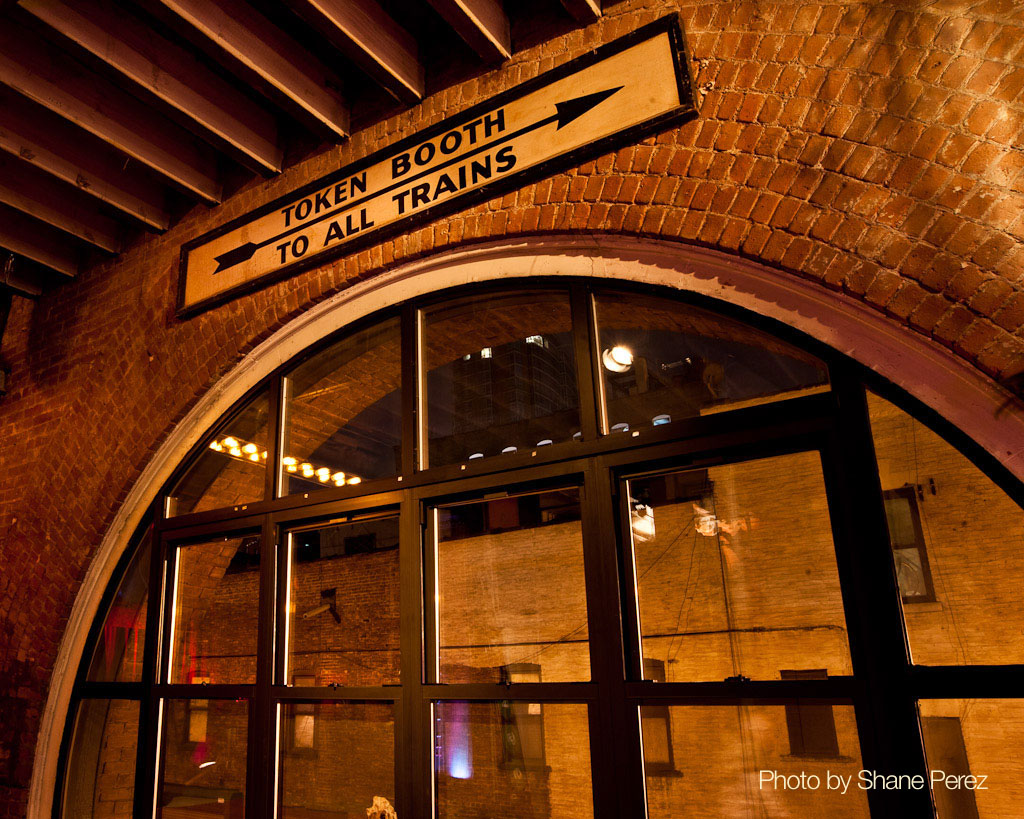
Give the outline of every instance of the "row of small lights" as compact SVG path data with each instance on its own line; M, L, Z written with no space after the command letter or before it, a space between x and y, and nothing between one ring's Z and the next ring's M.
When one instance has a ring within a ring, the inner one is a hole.
M281 462L288 473L300 473L304 478L311 479L316 478L322 483L333 482L335 486L354 485L361 483L361 477L340 471L335 471L327 467L317 467L308 462L299 462L295 457L285 456ZM240 460L258 463L265 462L268 456L268 452L259 448L256 444L242 441L232 436L228 436L221 440L214 440L209 444L210 449Z

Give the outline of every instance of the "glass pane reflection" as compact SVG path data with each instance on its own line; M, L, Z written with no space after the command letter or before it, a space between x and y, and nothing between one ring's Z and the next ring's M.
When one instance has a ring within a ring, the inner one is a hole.
M368 479L389 477L398 473L400 465L401 421L401 349L399 323L397 317L346 337L292 371L285 379L286 407L282 464L283 494L309 491L328 486L350 485Z
M537 664L541 682L590 680L589 645L579 492L576 488L440 507L436 510L437 609L440 683L504 682L510 671L523 664Z
M571 440L579 430L579 404L574 365L569 299L565 293L547 292L475 299L425 311L423 362L426 375L429 465L436 466Z
M300 676L307 685L383 685L400 681L398 517L387 517L298 530L290 533L290 555L288 647L288 683L297 684Z
M88 680L100 682L137 682L141 680L145 641L148 604L150 560L152 553L151 532L147 532L118 587L115 595L106 614L89 669Z
M171 683L253 683L255 679L259 581L260 539L258 535L247 535L178 547L174 598L175 604L172 634L172 661L168 676Z
M600 360L608 429L612 432L651 425L827 390L828 374L824 364L807 353L744 324L692 306L638 294L600 294L595 296Z
M164 707L164 732L161 762L161 779L158 797L159 819L209 819L213 816L242 819L245 814L246 758L248 727L248 702L241 701L202 700L165 700Z
M62 809L63 819L132 819L136 755L139 723L139 702L111 699L82 700L79 706L67 771Z
M167 513L169 517L231 506L261 500L265 493L266 465L270 408L269 395L265 390L226 424L212 437L205 448L169 494Z
M745 819L752 816L787 817L869 817L866 792L857 788L857 776L862 767L853 706L846 704L808 706L801 700L785 705L691 706L660 706L640 708L647 740L649 720L663 720L662 735L671 739L644 751L648 816L669 819L704 817ZM779 780L769 776L773 771L780 777L818 776L820 788L785 788ZM805 747L814 734L827 734L831 750L828 754L806 752ZM853 779L848 791L830 790L824 785L828 772ZM817 713L804 713L808 707L818 709Z
M1018 591L1024 583L1024 512L1011 498L963 455L926 426L881 397L868 392L868 407L886 510L909 645L914 663L925 665L1024 664L1024 597Z
M918 703L924 745L938 819L1010 819L1021 816L1021 805L1024 800L1024 765L1017 750L1024 745L1024 699L952 699L948 700L923 700Z
M280 731L280 819L365 819L371 806L395 805L394 738L394 714L392 704L292 704L283 707Z
M441 702L434 705L434 770L437 816L479 819L549 819L593 816L588 710L585 704L547 703L523 703L525 710L510 702Z
M721 681L740 674L752 679L779 679L787 672L818 669L830 676L852 674L843 607L820 460L815 451L629 480L630 522L644 659L662 664L668 682Z

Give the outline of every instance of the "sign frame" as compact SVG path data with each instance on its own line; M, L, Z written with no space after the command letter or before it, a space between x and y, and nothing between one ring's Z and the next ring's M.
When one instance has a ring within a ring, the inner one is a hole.
M635 143L669 126L690 121L698 116L693 90L688 53L680 15L671 13L628 34L496 95L485 99L427 128L409 135L366 156L314 180L183 244L180 251L176 312L177 319L186 319L330 261L384 241L452 213L468 208L549 176L558 169L573 167L625 144ZM392 155L403 152L450 130L458 123L475 119L510 102L655 37L663 33L668 35L680 106L533 165L426 207L343 243L297 260L189 305L185 305L187 266L189 252L285 205L352 176Z

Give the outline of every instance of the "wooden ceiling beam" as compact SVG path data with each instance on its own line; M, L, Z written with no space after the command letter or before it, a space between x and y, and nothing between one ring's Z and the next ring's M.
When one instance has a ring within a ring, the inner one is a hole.
M120 250L120 227L114 220L98 212L92 203L71 187L51 179L27 164L13 158L0 158L0 202L54 227L98 249L114 254Z
M6 21L0 27L0 82L78 126L149 167L179 187L211 204L219 202L221 195L213 152L200 146L192 134L144 106L141 102L64 55L56 48L26 29Z
M140 21L106 2L75 0L21 0L22 8L109 66L130 81L143 88L196 126L200 132L258 171L274 173L281 171L282 152L277 143L277 126L273 116L232 87L188 52L158 34Z
M340 80L302 47L245 2L235 0L158 0L162 5L246 70L277 92L288 106L305 117L319 130L328 132L336 138L348 137L349 131L349 112L339 94Z
M79 273L81 255L74 241L56 230L4 205L0 205L0 247L42 266L58 274L63 278L73 278Z
M289 5L304 19L321 32L366 73L400 101L410 104L417 104L424 97L424 69L417 56L417 45L413 37L396 22L373 0L289 0Z
M509 59L512 53L509 21L498 0L429 0L430 4L473 50L483 59L488 62L499 62Z
M163 189L149 173L116 151L13 92L0 87L0 150L18 158L51 176L75 187L84 194L107 205L149 227L161 231L167 229L171 220L164 204Z
M601 0L561 0L562 4L567 11L580 23L587 24L595 21L602 16L602 7Z

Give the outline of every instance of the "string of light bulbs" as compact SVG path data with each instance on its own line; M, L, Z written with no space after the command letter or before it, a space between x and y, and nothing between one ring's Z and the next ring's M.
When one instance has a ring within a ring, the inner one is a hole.
M325 466L318 466L287 455L282 457L281 462L287 472L297 474L311 481L314 477L323 484L332 483L336 486L357 485L362 481L360 476L335 470ZM256 463L265 463L269 453L254 443L241 440L233 436L227 436L222 439L214 439L209 445L210 449L241 461Z

